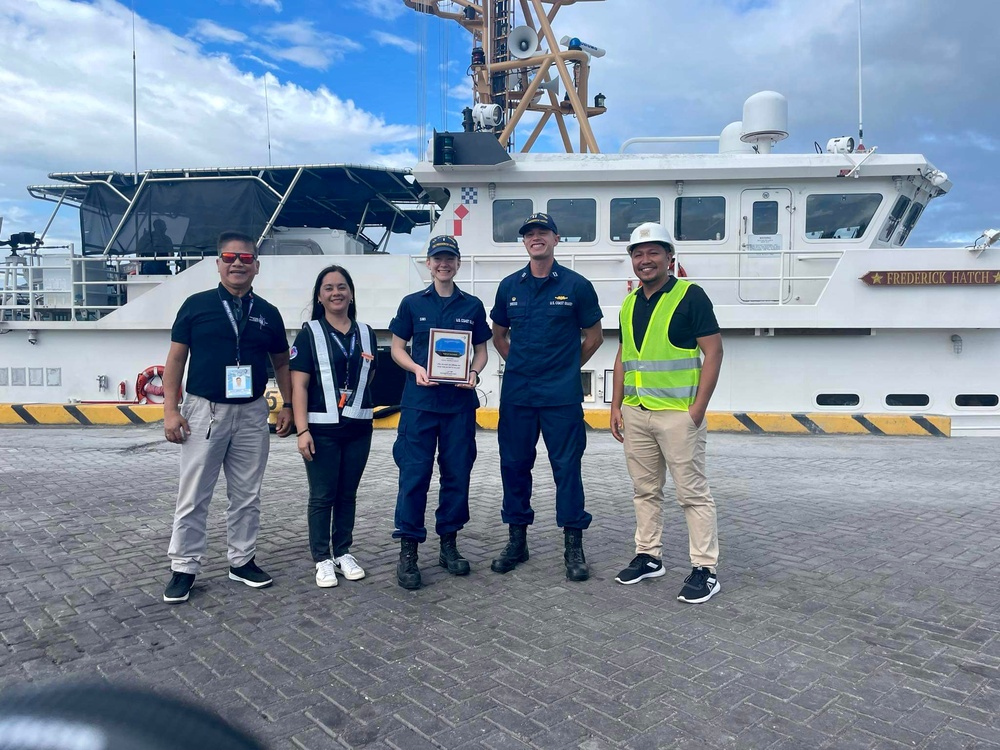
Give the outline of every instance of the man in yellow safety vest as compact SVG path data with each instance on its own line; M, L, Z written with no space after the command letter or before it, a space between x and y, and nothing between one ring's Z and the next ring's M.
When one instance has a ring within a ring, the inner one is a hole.
M720 590L716 567L719 557L716 508L705 473L706 411L719 377L723 355L722 338L710 299L699 286L669 274L675 250L668 229L656 223L645 223L633 230L628 247L633 270L642 285L625 299L620 310L620 344L614 367L614 385L610 417L612 433L624 446L628 470L634 485L636 557L614 580L629 585L665 574L661 559L663 488L668 467L687 521L692 569L677 599L690 603L705 602Z

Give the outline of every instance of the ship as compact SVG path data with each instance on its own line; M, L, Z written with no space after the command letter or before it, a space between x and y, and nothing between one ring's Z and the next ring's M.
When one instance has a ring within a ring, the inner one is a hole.
M113 172L53 172L50 184L29 186L31 196L80 211L81 241L63 254L44 248L44 232L10 236L0 293L0 403L155 403L163 398L158 377L180 301L217 283L214 238L230 228L258 237L261 269L254 288L280 309L292 337L309 314L311 279L330 262L348 267L358 288L359 317L376 329L380 346L376 401L389 407L398 402L403 376L390 359L388 326L400 299L430 282L423 256L388 253L394 238L416 231L456 236L463 251L457 282L491 307L500 280L528 262L517 232L523 219L538 210L551 214L560 226L556 260L592 280L602 306L605 343L581 370L585 408L591 416L609 411L621 300L637 286L626 249L632 229L646 221L662 222L676 239L675 273L703 286L714 304L725 342L725 361L710 408L713 413L788 415L805 429L822 425L824 417L849 416L862 426L875 420L946 418L952 436L1000 435L1000 317L1000 265L988 247L1000 240L1000 230L987 230L970 248L914 248L907 241L930 202L946 196L952 186L947 174L921 154L888 154L854 136L832 135L810 153L784 153L791 104L778 92L762 91L748 98L716 135L632 139L617 153L602 153L588 121L606 112L605 96L589 92L590 61L605 51L576 38L555 36L554 21L560 8L576 0L529 0L517 18L509 1L444 3L433 0L400 0L407 6L470 32L473 99L459 132L433 132L424 158L411 169L344 164L172 169L129 174ZM477 389L482 408L497 408L505 366L493 348ZM633 153L634 141L706 141L712 153ZM557 128L565 153L542 153L532 150L544 128ZM531 134L516 149L515 134L531 112Z

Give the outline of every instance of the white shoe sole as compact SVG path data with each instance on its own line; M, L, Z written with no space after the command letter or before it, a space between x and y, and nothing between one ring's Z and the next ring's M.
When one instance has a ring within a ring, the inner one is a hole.
M624 581L617 577L614 580L619 583L625 585L629 585L637 583L644 579L664 576L666 572L665 568L661 566L658 570L642 574L641 576L629 581Z
M329 580L325 579L321 579L317 577L316 580L316 585L321 588L332 588L338 585L338 579Z
M713 596L721 590L721 584L717 581L715 585L708 595L698 599L687 599L680 595L676 598L680 601L687 603L700 603L708 601Z
M189 599L190 591L182 596L178 597L170 598L165 595L163 596L163 600L165 603L172 604L184 602Z
M253 588L263 588L272 585L273 580L269 580L264 582L256 582L238 576L230 571L228 578L231 580L241 582Z

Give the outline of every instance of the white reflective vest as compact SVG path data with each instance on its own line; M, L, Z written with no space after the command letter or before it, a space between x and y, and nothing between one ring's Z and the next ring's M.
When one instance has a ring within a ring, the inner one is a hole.
M308 412L308 422L314 424L339 424L341 410L345 417L364 420L373 418L373 408L361 408L368 382L369 375L374 356L370 346L371 328L363 323L357 322L358 332L361 342L362 351L361 364L358 382L342 410L338 409L341 391L337 383L332 361L333 354L332 343L324 332L322 324L319 320L311 320L306 324L312 335L314 359L326 406L326 412Z

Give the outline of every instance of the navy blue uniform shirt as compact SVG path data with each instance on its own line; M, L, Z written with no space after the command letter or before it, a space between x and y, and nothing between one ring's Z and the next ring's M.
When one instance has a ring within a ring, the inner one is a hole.
M226 366L236 365L236 332L223 304L224 300L232 306L232 296L221 283L217 288L192 295L181 305L171 331L171 341L189 346L189 359L185 391L216 403L246 404L261 397L267 385L267 362L269 354L288 352L288 345L283 321L278 309L250 291L242 299L243 314L249 317L240 339L240 364L252 368L253 397L249 398L226 398Z
M530 265L501 280L491 316L496 324L510 329L510 348L504 371L501 398L511 404L542 407L582 403L583 393L580 371L581 347L581 330L594 326L603 316L594 286L583 275L554 262L549 277L537 280L531 276Z
M410 294L403 298L396 314L388 326L391 333L412 344L410 354L414 362L427 368L430 328L440 328L472 332L473 345L481 344L491 339L491 331L487 323L484 305L479 298L461 291L457 286L451 297L441 298L432 284L423 291ZM474 389L459 388L450 384L425 387L416 385L416 376L408 371L401 403L403 407L443 413L454 413L479 408L478 398Z

